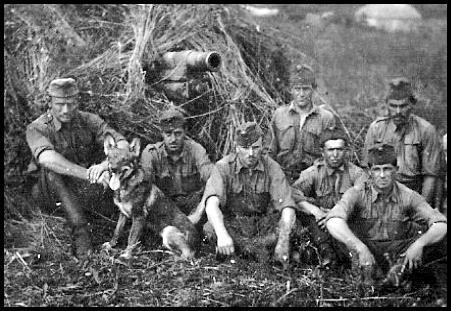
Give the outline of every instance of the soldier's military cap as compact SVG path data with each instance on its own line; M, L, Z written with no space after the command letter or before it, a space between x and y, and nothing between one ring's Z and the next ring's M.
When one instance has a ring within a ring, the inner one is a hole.
M294 69L294 72L291 73L290 78L290 85L310 85L314 88L316 88L316 83L315 74L313 70L310 66L303 64L301 65L296 65Z
M79 92L78 87L76 81L72 78L61 78L51 81L51 82L48 89L48 94L53 97L64 98L74 96L78 94Z
M320 136L320 144L321 148L327 141L332 140L336 140L341 139L345 142L346 146L348 143L348 139L344 131L341 127L328 127L330 128L325 128L322 132Z
M172 107L162 112L159 119L160 125L163 130L175 129L176 128L183 127L185 123L185 119L182 113L178 110Z
M240 146L244 147L248 147L254 143L261 137L263 136L263 133L259 125L255 122L246 122L237 127L235 134L235 142Z
M368 163L371 165L376 165L391 164L396 165L396 161L397 159L394 146L387 144L376 144L369 148L368 153Z
M396 100L401 100L410 98L414 104L416 102L416 98L414 94L410 80L404 77L398 77L400 78L396 78L389 81L389 88L387 96L387 100L393 99Z

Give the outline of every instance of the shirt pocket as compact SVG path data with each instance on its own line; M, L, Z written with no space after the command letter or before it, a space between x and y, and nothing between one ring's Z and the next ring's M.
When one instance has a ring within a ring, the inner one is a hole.
M416 175L421 173L421 167L420 148L421 148L419 140L413 137L409 136L406 137L402 146L404 150L403 151L403 155L404 159L403 163L399 163L401 170L404 168L406 172L412 174Z
M295 129L293 125L291 124L284 124L279 127L279 144L280 150L290 150L293 148L295 140Z
M312 124L308 126L304 126L302 130L302 140L303 150L307 151L308 153L315 154L319 154L321 153L319 145L320 129L314 124Z

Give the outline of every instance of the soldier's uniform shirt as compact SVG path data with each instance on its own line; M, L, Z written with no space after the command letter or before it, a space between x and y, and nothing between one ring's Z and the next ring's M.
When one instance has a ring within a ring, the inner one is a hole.
M293 188L298 189L313 203L326 209L331 209L341 198L344 192L356 184L360 183L368 179L368 176L363 169L346 160L343 165L336 169L328 167L324 160L316 160L315 164L303 171L302 172L298 180L293 184ZM340 174L339 178L336 174Z
M186 196L192 193L203 189L210 175L211 170L214 164L210 160L204 148L199 144L191 139L185 139L183 149L179 158L175 162L167 153L164 142L159 142L155 144L151 144L146 147L142 153L141 158L141 164L146 174L150 178L154 178L155 183L168 197Z
M33 156L33 163L36 164L39 156L44 150L53 150L61 154L68 160L79 165L86 167L94 163L93 154L98 153L99 150L103 150L103 142L106 133L110 133L116 141L125 140L123 136L110 127L107 123L98 116L88 112L78 111L70 123L62 123L49 112L42 115L26 127L26 139Z
M295 203L292 198L292 194L291 189L279 165L271 158L267 155L263 155L254 168L250 169L243 166L237 154L230 154L217 162L210 178L207 183L204 195L205 199L211 196L218 196L220 201L220 207L225 216L240 215L260 215L265 214L273 208L279 212L286 207L295 207Z
M117 141L126 140L123 136L110 127L107 123L98 116L88 112L78 111L70 123L62 123L49 112L42 115L26 127L26 139L33 156L32 160L28 168L28 172L38 177L37 183L33 188L39 198L43 208L49 208L51 213L60 199L56 194L48 174L50 170L37 164L39 155L46 150L54 150L70 161L83 167L87 167L102 159L104 138L107 133L111 134ZM82 207L88 210L94 209L104 215L110 215L114 210L107 202L111 202L110 192L105 193L102 186L98 184L91 184L86 181L70 176L62 175L62 179L68 188L78 195L77 199Z
M441 151L440 138L433 125L418 116L411 114L405 128L397 129L391 118L385 117L376 119L369 127L366 137L364 149L364 163L368 163L368 148L377 143L382 143L394 145L397 156L397 164L399 168L397 175L397 180L414 190L421 193L423 176L439 176L441 168L440 153Z
M297 111L295 103L293 101L291 104L277 108L273 114L268 133L267 142L267 146L271 155L281 166L287 175L289 180L294 182L299 176L300 172L313 164L315 160L321 156L321 149L319 145L321 132L326 128L335 127L335 119L332 113L324 108L313 103L313 107L309 114L303 120Z
M335 217L344 219L359 239L374 241L390 241L406 239L411 237L411 223L423 224L429 227L436 222L447 222L446 217L429 205L421 195L398 182L394 183L393 191L385 198L374 189L371 180L368 180L347 190L340 201L329 212L325 221Z

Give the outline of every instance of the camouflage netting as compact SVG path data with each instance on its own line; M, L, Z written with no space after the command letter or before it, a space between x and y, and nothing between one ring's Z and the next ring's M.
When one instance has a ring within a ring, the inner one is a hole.
M203 144L215 161L231 149L231 134L237 123L246 120L256 120L266 129L272 110L286 99L285 89L289 64L277 39L268 35L237 5L5 5L5 41L4 52L5 69L4 82L5 142L4 177L8 186L23 185L25 170L31 156L25 141L25 127L45 110L49 99L45 94L50 81L56 77L69 76L77 78L83 94L80 109L97 113L113 126L129 138L140 137L143 144L153 142L159 139L156 120L159 112L174 104L181 107L188 117L189 135ZM217 72L208 72L204 74L211 86L207 91L193 99L171 103L161 88L161 73L158 66L158 59L162 53L188 49L203 51L219 51L222 59L221 69Z

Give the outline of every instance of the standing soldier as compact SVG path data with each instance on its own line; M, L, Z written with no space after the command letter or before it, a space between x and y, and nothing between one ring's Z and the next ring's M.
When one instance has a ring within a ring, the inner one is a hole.
M353 186L369 178L363 169L353 164L348 160L346 151L348 139L342 129L338 128L324 130L321 136L320 143L322 150L322 159L315 162L312 166L301 172L299 179L293 185L294 191L299 190L302 192L306 199L296 203L303 213L303 217L299 217L304 226L308 226L313 239L314 244L318 247L322 260L322 264L325 265L333 261L335 256L330 239L330 236L325 229L325 220L327 213L341 198L344 192Z
M316 84L313 70L308 65L298 65L296 68L296 73L291 76L290 80L291 94L293 99L289 105L282 106L276 109L273 115L268 132L267 142L270 155L280 164L291 185L299 176L300 172L313 164L314 160L321 156L321 151L319 145L319 138L322 131L326 128L335 126L335 120L334 116L331 112L320 106L312 100L314 90L316 89Z
M108 186L109 176L106 161L95 165L92 156L96 150L102 150L105 134L110 133L118 142L121 147L129 146L124 137L107 125L101 118L94 114L78 110L79 100L78 96L79 92L77 85L73 78L52 80L48 90L51 100L49 110L27 126L26 139L33 156L29 169L29 173L38 171L39 175L38 183L33 186L32 194L40 206L54 208L59 201L67 215L72 231L72 237L74 241L75 255L80 259L86 256L91 249L91 239L87 225L87 221L83 212L84 200L88 203L96 202L95 198L100 199L102 188L91 184L96 183Z
M423 195L427 202L434 206L434 188L436 185L436 179L440 177L441 165L441 159L440 138L434 126L422 118L412 113L413 106L417 100L413 93L410 81L405 78L397 78L390 81L389 86L389 92L386 98L386 102L388 110L388 116L376 119L369 127L366 137L364 149L364 163L368 161L368 147L378 143L389 144L395 146L399 169L397 173L397 180L413 190Z
M149 144L142 153L141 158L141 164L146 173L163 192L163 193L174 201L181 211L188 215L191 221L195 224L199 223L203 214L203 207L197 208L201 200L203 192L213 166L204 148L198 143L186 136L185 127L185 119L181 112L171 107L170 109L163 112L160 118L160 125L163 137L163 141L155 144Z
M262 131L256 122L247 122L237 128L235 137L236 151L226 156L217 162L207 183L204 195L208 220L214 230L213 239L216 239L217 249L218 254L229 255L233 253L256 255L258 260L267 260L269 252L275 252L275 259L283 264L288 264L290 246L289 241L296 223L295 204L292 198L291 189L278 163L266 155L262 155Z

